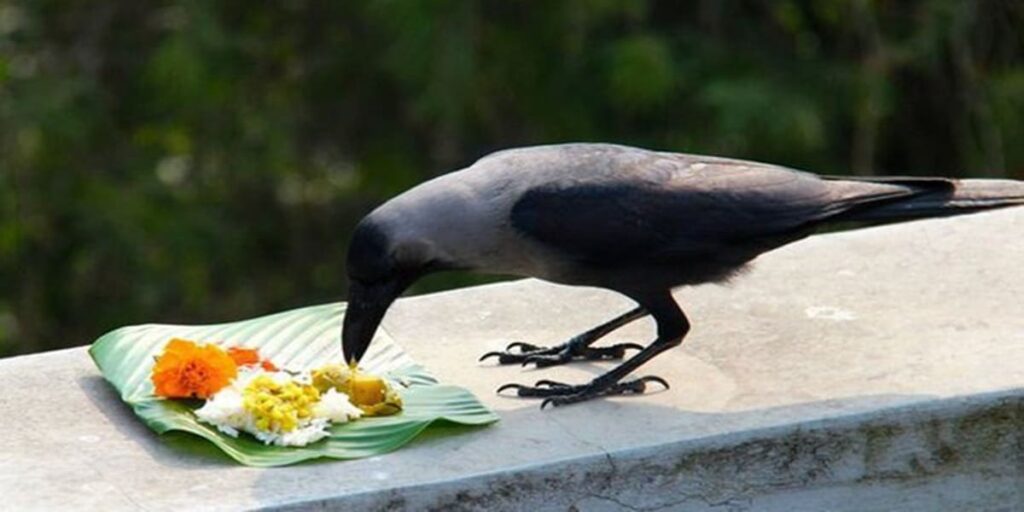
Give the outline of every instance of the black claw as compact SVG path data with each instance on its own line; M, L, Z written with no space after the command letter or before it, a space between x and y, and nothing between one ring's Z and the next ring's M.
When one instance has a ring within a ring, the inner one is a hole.
M527 356L522 362L522 366L524 367L532 363L538 368L543 368L563 364L573 360L569 355L556 355L538 354Z
M501 386L497 389L496 393L499 394L503 391L510 389L522 390L528 387L515 383L508 383Z
M517 396L527 398L542 398L541 406L542 410L549 406L557 407L580 402L603 396L612 396L636 394L643 394L647 389L649 383L656 383L662 386L667 390L670 386L666 380L658 376L645 376L624 382L600 383L593 381L589 384L576 386L556 381L545 379L538 380L532 387L513 383L504 385L498 388L498 393L515 388Z
M482 362L491 357L496 357L500 358L503 354L500 352L496 351L492 351L484 354L478 360L478 362Z
M577 387L554 381L542 380L537 382L535 386L527 386L515 383L511 383L500 386L496 392L499 394L507 390L515 390L518 397L531 398L539 398L558 397L564 395L569 395L577 391Z
M629 349L643 350L645 346L634 343L624 343L606 347L577 347L572 342L552 347L543 347L520 341L516 341L508 344L504 351L491 351L479 357L479 363L496 356L500 365L519 363L523 367L533 364L538 368L544 368L569 363L575 360L600 361L623 359Z
M530 363L534 364L536 368L541 368L552 365L547 363L548 359L543 356L528 356L522 361L521 366L526 368Z
M560 357L558 358L550 358L542 359L536 362L537 368L544 368L564 364L572 360L568 357Z
M665 390L671 389L669 383L664 379L660 377L656 376L647 376L637 379L637 380L644 383L649 382L655 382L663 386Z
M610 396L614 395L633 394L643 394L647 389L647 383L652 382L658 383L666 389L669 389L669 385L663 378L656 376L646 376L625 382L621 382L610 387L604 390L602 394Z
M522 352L537 350L541 348L534 345L520 341L516 341L511 343L506 347L505 351L510 351L516 348L520 348Z

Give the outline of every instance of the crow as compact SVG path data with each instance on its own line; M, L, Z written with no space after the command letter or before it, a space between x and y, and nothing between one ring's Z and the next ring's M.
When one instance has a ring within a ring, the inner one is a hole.
M627 296L637 307L562 344L547 348L519 341L481 358L495 357L502 364L549 366L580 360L625 359L620 365L585 384L574 385L542 379L533 386L506 384L497 391L514 390L517 396L543 398L541 408L569 404L603 396L642 393L652 382L668 388L668 383L656 376L626 379L628 375L665 350L680 345L691 324L671 295L676 287L729 280L760 254L805 237L824 226L845 226L953 215L1024 203L1024 181L903 177L829 177L753 161L655 151L613 144L562 144L504 150L484 157L469 167L429 180L391 199L362 219L354 230L347 256L348 306L342 329L342 351L350 362L361 359L390 304L417 279L433 271L456 270L533 277L557 283L605 288ZM656 338L645 346L631 343L599 348L591 346L597 339L628 323L649 315L656 321ZM627 359L626 350L639 350Z

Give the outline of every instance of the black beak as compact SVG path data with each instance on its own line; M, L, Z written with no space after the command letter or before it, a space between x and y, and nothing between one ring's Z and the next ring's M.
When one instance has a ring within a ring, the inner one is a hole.
M343 355L348 362L358 362L366 352L383 317L391 303L412 283L397 279L389 279L383 281L366 284L355 280L350 281L349 299L343 325L342 338L342 345Z

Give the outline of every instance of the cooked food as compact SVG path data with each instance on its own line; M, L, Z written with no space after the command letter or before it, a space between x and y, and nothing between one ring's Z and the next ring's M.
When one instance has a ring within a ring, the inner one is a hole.
M355 365L330 364L311 371L291 371L278 369L271 361L262 358L256 350L232 347L226 350L215 344L202 344L177 338L170 341L161 355L157 357L151 375L155 395L168 399L185 398L199 398L206 401L194 412L198 419L233 437L244 431L265 443L283 446L304 446L330 435L329 427L367 416L380 416L396 414L402 410L402 399L386 379L361 371Z

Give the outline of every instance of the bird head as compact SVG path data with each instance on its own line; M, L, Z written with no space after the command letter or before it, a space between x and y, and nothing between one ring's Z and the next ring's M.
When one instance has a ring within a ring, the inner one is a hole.
M357 225L351 241L347 258L347 272L349 280L348 304L342 330L342 350L347 361L358 361L363 357L386 311L398 296L423 275L447 267L436 254L430 241L389 228L388 223L381 222L370 215Z

